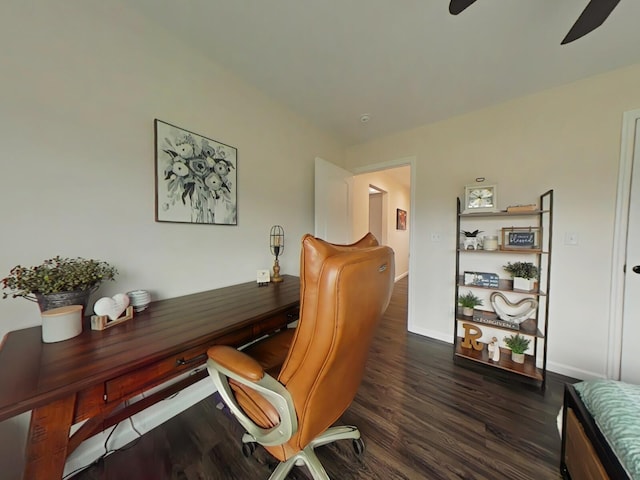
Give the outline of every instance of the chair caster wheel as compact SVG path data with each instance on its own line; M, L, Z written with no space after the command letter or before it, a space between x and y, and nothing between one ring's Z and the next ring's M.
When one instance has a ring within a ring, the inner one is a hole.
M255 442L251 442L247 443L243 443L242 446L242 452L245 457L248 458L252 456L256 449L256 445Z
M361 438L359 438L353 440L353 447L356 454L356 455L360 456L364 453L365 449L364 443Z

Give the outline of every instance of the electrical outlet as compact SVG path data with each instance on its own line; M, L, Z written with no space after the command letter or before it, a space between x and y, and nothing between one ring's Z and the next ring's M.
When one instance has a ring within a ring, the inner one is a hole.
M441 241L441 237L440 233L431 233L431 241L434 242L439 242Z
M577 246L579 242L579 236L577 232L566 232L564 241L565 245Z

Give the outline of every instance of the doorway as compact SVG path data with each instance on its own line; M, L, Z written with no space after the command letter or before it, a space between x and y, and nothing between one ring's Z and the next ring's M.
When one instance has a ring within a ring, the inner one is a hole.
M384 244L386 240L383 227L383 205L385 192L374 185L369 185L369 231L378 239L380 243Z
M352 239L356 240L369 231L374 234L381 244L388 245L394 249L396 268L396 281L409 274L409 262L410 238L412 229L411 206L411 167L407 165L378 169L367 172L354 172L353 182ZM401 225L397 223L398 211L408 220Z
M315 221L315 235L335 243L350 243L357 240L369 231L369 185L374 185L385 193L382 197L382 232L380 242L394 248L396 263L396 280L407 277L414 268L415 256L409 255L415 244L412 211L415 195L415 168L416 158L412 156L356 168L350 171L317 157L315 161ZM413 302L416 297L413 284L408 282L408 325L414 324L414 315ZM402 211L406 222L406 228L402 229L397 228L396 219L397 211Z
M610 299L610 314L607 365L607 377L640 384L640 357L637 353L637 346L633 344L640 334L640 323L637 312L640 307L640 298L637 294L640 290L640 275L635 271L640 269L640 246L636 240L640 234L640 109L624 113L620 166L616 207L616 219L614 227L614 247L612 267L612 283Z

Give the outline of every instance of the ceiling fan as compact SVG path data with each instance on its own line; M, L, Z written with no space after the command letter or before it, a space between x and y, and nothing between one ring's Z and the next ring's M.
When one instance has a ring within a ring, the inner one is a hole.
M563 45L578 39L601 26L621 0L591 0L561 43ZM456 15L460 13L473 4L477 0L450 0L449 10L451 14Z

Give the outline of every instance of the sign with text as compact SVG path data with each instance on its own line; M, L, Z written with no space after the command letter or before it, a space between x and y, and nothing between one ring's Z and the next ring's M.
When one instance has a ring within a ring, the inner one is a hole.
M468 285L491 288L498 288L499 282L499 276L494 273L481 272L465 271L463 278L463 284Z
M525 227L523 228L513 227L502 228L502 250L509 250L532 249L540 249L540 237L541 229L538 227Z

